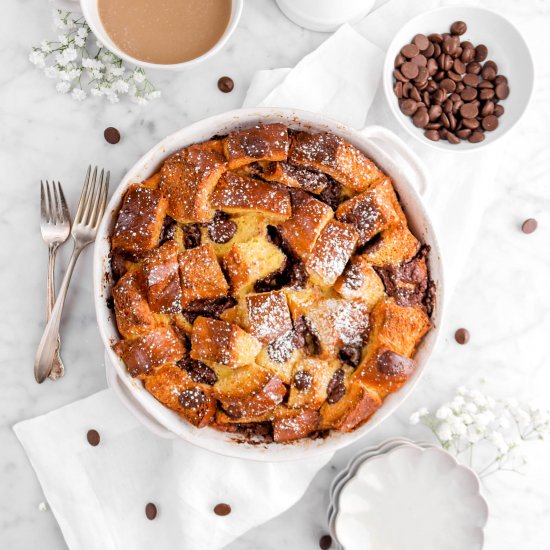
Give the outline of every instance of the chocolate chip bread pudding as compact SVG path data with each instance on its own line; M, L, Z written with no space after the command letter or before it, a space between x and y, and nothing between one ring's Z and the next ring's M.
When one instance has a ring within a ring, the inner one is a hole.
M415 370L414 351L431 326L432 290L426 256L429 250L412 234L390 179L368 157L336 134L294 131L282 124L270 124L244 129L184 148L166 159L158 172L145 181L130 186L123 199L111 240L112 295L120 339L113 347L128 369L156 399L199 428L205 427L280 443L321 436L332 430L351 432L366 422L390 393L397 392Z

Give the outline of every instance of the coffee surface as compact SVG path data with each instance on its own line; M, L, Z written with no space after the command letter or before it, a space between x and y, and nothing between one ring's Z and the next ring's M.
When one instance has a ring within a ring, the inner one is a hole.
M161 64L173 64L195 59L210 50L219 40L227 28L231 13L232 0L99 0L98 4L101 21L108 35L119 48L134 58L144 61Z

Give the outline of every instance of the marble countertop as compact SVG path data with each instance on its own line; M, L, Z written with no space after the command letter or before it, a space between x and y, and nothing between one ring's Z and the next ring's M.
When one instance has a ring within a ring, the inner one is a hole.
M33 471L11 428L14 423L44 413L106 387L102 350L91 297L91 249L86 251L77 265L62 325L63 353L68 375L55 384L36 385L32 373L33 356L43 327L45 303L46 250L39 233L39 180L56 178L62 182L70 204L76 204L86 166L93 162L110 168L115 183L142 153L168 134L193 121L240 106L253 73L258 69L291 66L328 36L307 31L286 20L272 0L247 0L239 27L224 51L191 72L176 74L154 73L150 75L163 91L163 98L144 108L125 102L113 106L93 99L80 104L55 92L53 84L28 63L29 48L51 34L49 4L27 0L4 0L0 31L3 41L0 53L0 164L4 178L0 188L1 266L2 310L0 333L2 383L0 387L0 548L58 550L66 547L52 513L37 511L43 496ZM391 436L430 437L426 429L408 426L409 413L421 406L434 406L450 397L458 385L482 385L488 394L547 404L550 373L547 346L550 324L549 261L550 229L550 72L545 41L550 23L550 8L543 0L527 2L490 0L482 3L505 13L520 27L533 49L538 76L534 99L527 114L503 146L498 169L498 186L483 217L479 233L456 290L449 303L441 342L421 383L400 411L354 446L340 452L317 476L301 501L279 517L252 530L228 547L232 550L314 549L326 528L327 491L332 478L358 449ZM484 489L491 511L487 531L486 550L542 550L550 546L550 443L536 442L526 446L529 462L525 475L501 474L489 479ZM103 129L115 125L122 133L122 141L113 147L103 140ZM215 82L224 74L233 77L236 89L230 94L219 93ZM471 331L471 341L463 347L453 342L454 330L462 325ZM530 217L538 218L539 230L528 236L519 231L522 220ZM71 246L66 246L59 257L60 267L66 261Z

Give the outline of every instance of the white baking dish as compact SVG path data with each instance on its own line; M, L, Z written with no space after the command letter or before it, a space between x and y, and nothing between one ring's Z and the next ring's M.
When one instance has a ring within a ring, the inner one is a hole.
M96 240L94 254L94 299L99 327L108 358L106 367L115 371L120 384L116 393L149 428L158 425L157 433L180 438L211 451L230 456L262 461L280 461L300 459L338 450L365 435L396 410L411 392L425 369L437 339L441 322L443 299L443 274L441 256L435 233L420 196L427 187L427 177L421 162L395 135L381 127L370 127L359 132L321 114L286 109L255 108L232 111L197 122L167 137L143 156L126 174L110 200ZM392 178L412 230L420 241L430 245L429 264L436 291L436 299L432 319L434 327L423 340L416 354L417 370L400 391L389 396L380 408L364 426L351 433L335 432L325 439L305 440L290 444L253 445L236 441L235 436L208 428L199 430L160 403L144 389L141 382L131 377L127 372L125 366L112 349L112 344L119 340L114 313L107 306L107 299L110 295L110 283L106 273L109 268L110 237L122 198L129 185L147 178L156 171L167 156L185 146L206 140L217 134L224 134L236 129L260 123L282 122L293 128L311 131L328 131L341 136L357 147L376 162L378 166ZM111 371L110 384L116 384Z

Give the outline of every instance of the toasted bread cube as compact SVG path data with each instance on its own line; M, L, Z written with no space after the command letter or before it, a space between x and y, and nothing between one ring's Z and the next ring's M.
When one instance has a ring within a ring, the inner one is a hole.
M302 354L296 347L294 340L296 335L292 329L269 344L263 347L260 353L256 358L257 364L267 369L273 373L286 384L290 385L292 378L294 364L301 358Z
M412 359L394 352L384 347L371 348L353 375L353 378L374 387L382 398L391 393L398 391L405 382L409 379L416 367L416 362Z
M377 234L391 226L401 223L406 223L406 219L400 205L390 180L385 178L366 191L340 204L336 211L336 219L348 223L354 226L359 234L358 246L362 246Z
M367 244L366 248L361 255L367 262L375 266L380 267L387 265L398 265L414 257L418 252L420 247L420 243L410 231L407 226L399 224L391 227L381 232L379 236L373 240L372 244Z
M261 171L261 177L266 180L280 183L289 187L302 189L305 191L317 194L321 193L327 185L329 180L327 176L320 172L315 172L283 162L272 162L270 163L260 163Z
M216 413L216 400L210 387L203 384L196 384L185 371L174 365L165 365L145 378L144 383L145 388L160 402L183 417L193 425L200 429L211 423Z
M275 185L256 179L227 172L222 175L212 195L210 201L213 207L228 213L241 213L251 211L259 212L276 221L283 221L291 216L291 205L288 191L284 187Z
M237 325L204 317L198 317L193 324L191 357L201 361L217 363L233 368L239 367L253 363L255 358L261 350L261 344L252 336Z
M123 337L130 338L140 335L148 331L157 324L146 297L146 291L143 279L143 273L140 271L129 272L121 277L112 291L118 330Z
M345 395L335 403L324 403L320 410L321 418L321 429L335 429L345 432L350 432L366 422L371 415L381 406L382 400L374 388L369 387L353 380L348 384Z
M301 194L295 194L295 198L300 198L293 201L293 212L291 217L280 225L280 231L283 238L288 245L297 256L303 259L312 251L316 241L321 232L333 216L333 211L328 205L316 199L305 193Z
M215 416L215 424L222 426L229 426L237 424L243 424L260 423L269 422L273 419L274 415L274 409L270 409L263 413L255 416L233 417L229 416L225 411L218 409Z
M181 311L181 288L178 257L179 247L172 239L157 249L152 250L144 260L143 265L147 287L147 292L148 300L151 310L156 313L172 314Z
M230 170L236 169L244 165L257 161L283 161L287 159L289 145L287 129L285 125L276 123L277 124L260 125L243 130L230 133L224 140L224 150Z
M347 300L359 300L365 302L370 309L385 296L385 288L382 281L376 272L363 258L356 256L350 262L342 274L336 281L334 285L334 290Z
M221 377L213 386L216 397L221 403L226 414L232 418L252 417L262 415L271 410L282 401L287 391L283 383L270 372L257 365L247 365L249 366L233 370L228 376Z
M174 219L180 222L207 222L213 218L214 212L209 203L209 198L220 177L227 167L221 148L220 142L212 141L201 144L192 145L176 153L167 159L161 169L161 190L168 200L168 214Z
M160 187L161 175L160 170L145 180L141 182L141 185L153 189L157 189Z
M112 238L112 250L120 250L137 254L150 250L158 245L164 218L166 214L168 203L160 191L140 184L130 187L125 196L117 218Z
M425 257L423 255L428 249L424 248L418 256L399 265L387 265L383 267L379 267L377 271L384 285L386 293L390 296L395 298L396 303L403 306L417 305L422 306L428 292L429 280L429 275Z
M422 338L433 326L424 311L418 307L403 307L399 305L392 299L387 299L378 303L373 309L370 314L369 340L367 346L367 350L385 348L404 357L411 357Z
M331 287L342 273L355 247L358 237L357 231L350 225L332 219L323 229L306 261L306 267L313 283L317 284L324 287Z
M306 408L317 410L327 398L327 387L335 371L341 367L339 361L327 361L315 358L304 358L294 365L293 379L288 400L288 407L293 408Z
M281 291L265 292L246 296L246 313L244 321L244 328L248 330L251 334L264 344L269 344L292 329L292 321L289 310L285 293Z
M292 138L289 156L289 163L328 174L341 184L357 192L362 192L379 180L385 177L375 164L357 149L342 138L330 133L313 134L305 132L299 132Z
M321 347L321 357L326 358L335 356L339 348L346 346L358 346L362 344L362 339L369 325L369 319L368 308L365 303L358 301L349 301L338 298L325 298L318 301L305 310L305 315L314 333L318 335Z
M320 416L317 411L306 409L301 410L295 409L291 409L281 406L276 409L275 416L273 420L273 433L274 441L278 443L284 443L294 441L306 437L318 429L320 421Z
M159 326L140 336L132 340L120 340L114 347L115 352L119 355L126 365L129 373L134 377L148 373L156 367L165 364L174 363L182 359L186 350L183 342L170 326Z
M199 300L214 299L226 296L229 289L229 286L224 276L215 254L214 250L211 244L206 244L198 247L186 250L180 253L179 258L180 273L182 288L182 306L184 309L193 302Z
M259 236L253 238L246 242L234 244L229 251L223 258L222 262L230 283L233 295L244 295L253 287L255 282L280 269L283 264L286 260L286 257L280 249L265 238L265 236Z

